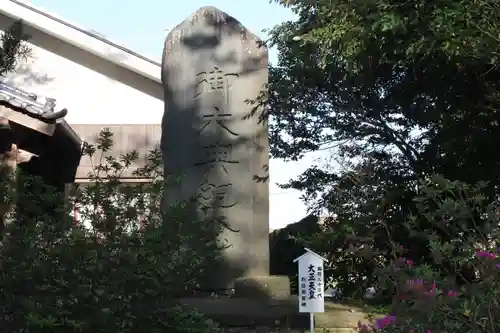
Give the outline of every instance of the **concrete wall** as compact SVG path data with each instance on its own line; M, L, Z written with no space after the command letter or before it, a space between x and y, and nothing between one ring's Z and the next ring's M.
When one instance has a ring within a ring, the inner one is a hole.
M27 41L32 50L32 56L27 62L20 65L16 73L11 74L5 79L9 83L13 83L19 88L37 94L55 98L57 102L56 109L67 108L69 113L65 120L70 124L160 124L163 111L163 92L161 84L113 64L36 30L26 27L26 32L32 37ZM0 15L0 30L4 31L13 22L10 18ZM113 55L113 49L110 45L109 54Z

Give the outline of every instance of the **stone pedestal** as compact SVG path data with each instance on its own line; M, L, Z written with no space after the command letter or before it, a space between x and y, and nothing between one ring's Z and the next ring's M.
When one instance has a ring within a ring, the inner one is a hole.
M235 293L235 297L239 298L262 299L280 300L281 299L289 299L291 295L290 284L289 278L286 276L254 276L250 277L237 278L234 283Z
M302 313L298 313L298 304L295 297L281 300L260 300L245 298L193 298L180 300L180 303L190 309L196 309L225 327L264 327L273 328L278 327L286 329L291 327L296 328L306 328L309 322L309 315Z
M277 332L276 328L281 328L285 333L292 329L296 332L305 332L309 327L309 313L298 313L298 297L295 295L286 299L274 300L258 300L243 298L181 299L180 303L189 308L198 310L219 323L224 327L246 327L250 333L258 327L265 327L264 332ZM325 312L315 314L315 326L320 333L323 328L333 333L357 333L357 322L369 323L383 315L368 312L362 307L325 301Z

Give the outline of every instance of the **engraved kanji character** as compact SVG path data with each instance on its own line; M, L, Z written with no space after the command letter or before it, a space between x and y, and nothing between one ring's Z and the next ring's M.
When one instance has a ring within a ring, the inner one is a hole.
M232 164L236 164L240 161L232 160L230 156L232 145L230 144L212 144L204 147L205 153L202 161L195 163L195 166L201 166L208 165L210 169L211 169L219 165L226 174L229 173L225 165Z
M219 107L215 106L214 105L214 109L212 112L208 112L202 115L201 119L203 122L203 124L199 131L200 132L202 132L207 126L213 122L214 122L224 129L226 131L232 135L237 136L239 135L230 129L228 127L225 123L225 121L228 121L232 115L231 113L226 113L223 111L221 111Z
M226 99L226 103L230 102L229 101L229 89L231 85L229 81L229 77L233 77L235 78L239 77L239 74L233 73L225 73L220 69L218 67L214 66L213 70L209 71L210 72L205 71L198 73L196 76L200 78L197 84L197 87L202 86L204 86L207 88L205 91L210 92L223 92ZM204 90L203 88L193 97L195 98L199 96Z
M237 204L228 200L228 194L232 188L232 184L230 183L219 185L217 185L206 180L199 186L200 192L199 201L201 210L202 210L206 216L209 211L214 208L214 205L219 208L231 208Z

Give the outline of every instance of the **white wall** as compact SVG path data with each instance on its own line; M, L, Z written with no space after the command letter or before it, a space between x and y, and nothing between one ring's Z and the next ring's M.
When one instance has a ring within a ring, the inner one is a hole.
M11 83L24 90L33 93L55 98L57 103L56 109L67 108L69 112L66 119L69 124L159 124L163 113L163 94L161 84L82 51L47 35L35 30L27 28L27 33L32 37L27 41L32 50L31 58L25 63L20 66L16 73L10 74L6 79L7 83ZM0 30L4 30L13 22L9 18L0 15ZM114 51L110 48L110 54Z

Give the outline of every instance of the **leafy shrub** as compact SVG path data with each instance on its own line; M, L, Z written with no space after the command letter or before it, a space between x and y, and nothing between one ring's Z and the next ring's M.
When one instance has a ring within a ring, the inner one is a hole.
M161 212L160 207L164 181L160 152L150 151L147 165L134 173L148 181L141 184L121 184L118 176L140 157L135 151L118 158L107 156L113 144L112 133L103 130L96 145L87 145L84 152L87 157L100 153L100 161L90 176L92 182L84 186L73 186L65 203L61 199L61 195L34 177L26 176L21 180L22 190L17 191L18 204L14 223L8 226L0 250L0 324L4 332L42 332L122 333L133 332L215 332L218 328L199 314L185 310L175 302L178 297L188 294L197 284L205 269L217 259L222 245L215 241L221 225L216 221L202 221L194 219L190 213L192 201L178 203ZM79 205L81 221L74 223L72 211L75 204ZM142 224L136 217L143 214Z
M499 230L498 207L496 203L487 203L481 193L484 183L471 186L458 182L451 182L436 176L420 183L417 201L418 213L412 216L405 225L409 232L427 242L433 256L432 261L442 266L431 266L423 260L417 262L406 257L407 253L412 249L405 249L395 242L392 243L393 259L388 266L378 269L379 288L394 295L390 315L378 320L373 327L361 325L358 330L368 332L377 329L384 332L399 333L419 332L452 333L492 333L500 331L500 255L498 250ZM436 233L429 233L420 227L422 219L434 225Z
M308 237L320 231L318 216L310 215L297 222L290 224L280 229L274 230L270 235L270 274L275 275L285 275L289 277L291 290L293 294L297 294L298 288L298 266L293 260L303 254L304 250L300 240L301 238Z

